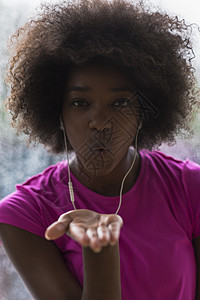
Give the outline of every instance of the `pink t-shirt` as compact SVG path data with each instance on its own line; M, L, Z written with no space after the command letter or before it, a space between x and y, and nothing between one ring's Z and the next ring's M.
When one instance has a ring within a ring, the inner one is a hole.
M177 160L158 151L140 150L141 160L141 169L137 180L133 187L123 196L121 208L119 212L124 222L121 232L120 241L121 278L122 286L122 300L195 300L196 266L192 240L200 235L200 166L189 160L183 161ZM57 219L63 213L73 209L70 200L67 184L68 180L66 160L47 168L43 173L30 178L24 183L16 186L16 191L3 199L0 203L0 222L10 224L21 228L43 237L46 228ZM84 187L72 174L76 203L77 208L89 209L103 213L114 213L118 206L119 197L106 197L98 194ZM82 248L74 241L65 235L55 241L63 256L68 267L80 283L83 284Z

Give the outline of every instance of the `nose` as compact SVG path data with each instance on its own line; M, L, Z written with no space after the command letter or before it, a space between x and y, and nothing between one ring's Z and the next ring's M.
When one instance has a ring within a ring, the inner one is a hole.
M100 111L93 111L91 114L89 124L89 128L92 129L96 129L98 131L111 130L111 122L112 116L108 113L102 110L98 110Z

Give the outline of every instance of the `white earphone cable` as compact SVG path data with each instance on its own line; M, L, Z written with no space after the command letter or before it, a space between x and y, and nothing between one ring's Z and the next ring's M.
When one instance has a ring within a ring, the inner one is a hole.
M137 144L138 134L141 127L141 125L140 125L137 131L135 139L135 152L134 156L133 161L130 168L129 169L122 180L120 191L120 195L119 204L117 209L115 213L116 214L118 214L119 211L121 206L122 200L122 196L123 188L125 180L132 169L134 167L136 159L137 153Z
M68 151L66 138L66 134L63 122L61 118L60 119L60 123L62 131L63 129L64 138L64 142L67 155L67 161L68 169L68 173L69 179L68 184L70 195L70 199L72 203L74 210L76 210L75 201L74 193L73 188L72 182L71 180L71 176L69 162Z

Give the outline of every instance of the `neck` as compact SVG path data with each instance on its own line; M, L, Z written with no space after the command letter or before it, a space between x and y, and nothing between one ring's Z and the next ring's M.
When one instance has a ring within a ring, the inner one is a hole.
M121 184L123 179L125 175L128 171L133 161L135 155L136 155L136 159L133 167L127 177L124 183L123 194L127 192L131 189L135 182L138 176L140 167L140 157L138 153L129 148L127 153L122 160L110 173L103 176L91 176L91 174L85 170L80 162L75 155L74 159L70 163L70 168L76 178L85 186L91 190L101 195L113 197L114 196L119 196Z

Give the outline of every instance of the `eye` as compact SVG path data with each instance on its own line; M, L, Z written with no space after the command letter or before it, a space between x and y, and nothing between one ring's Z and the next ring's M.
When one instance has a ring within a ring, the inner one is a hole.
M77 99L73 99L71 102L71 106L72 105L76 107L80 107L89 105L88 104L84 99L75 98Z
M120 98L116 100L113 104L113 106L120 107L125 107L129 105L131 101L129 98Z

